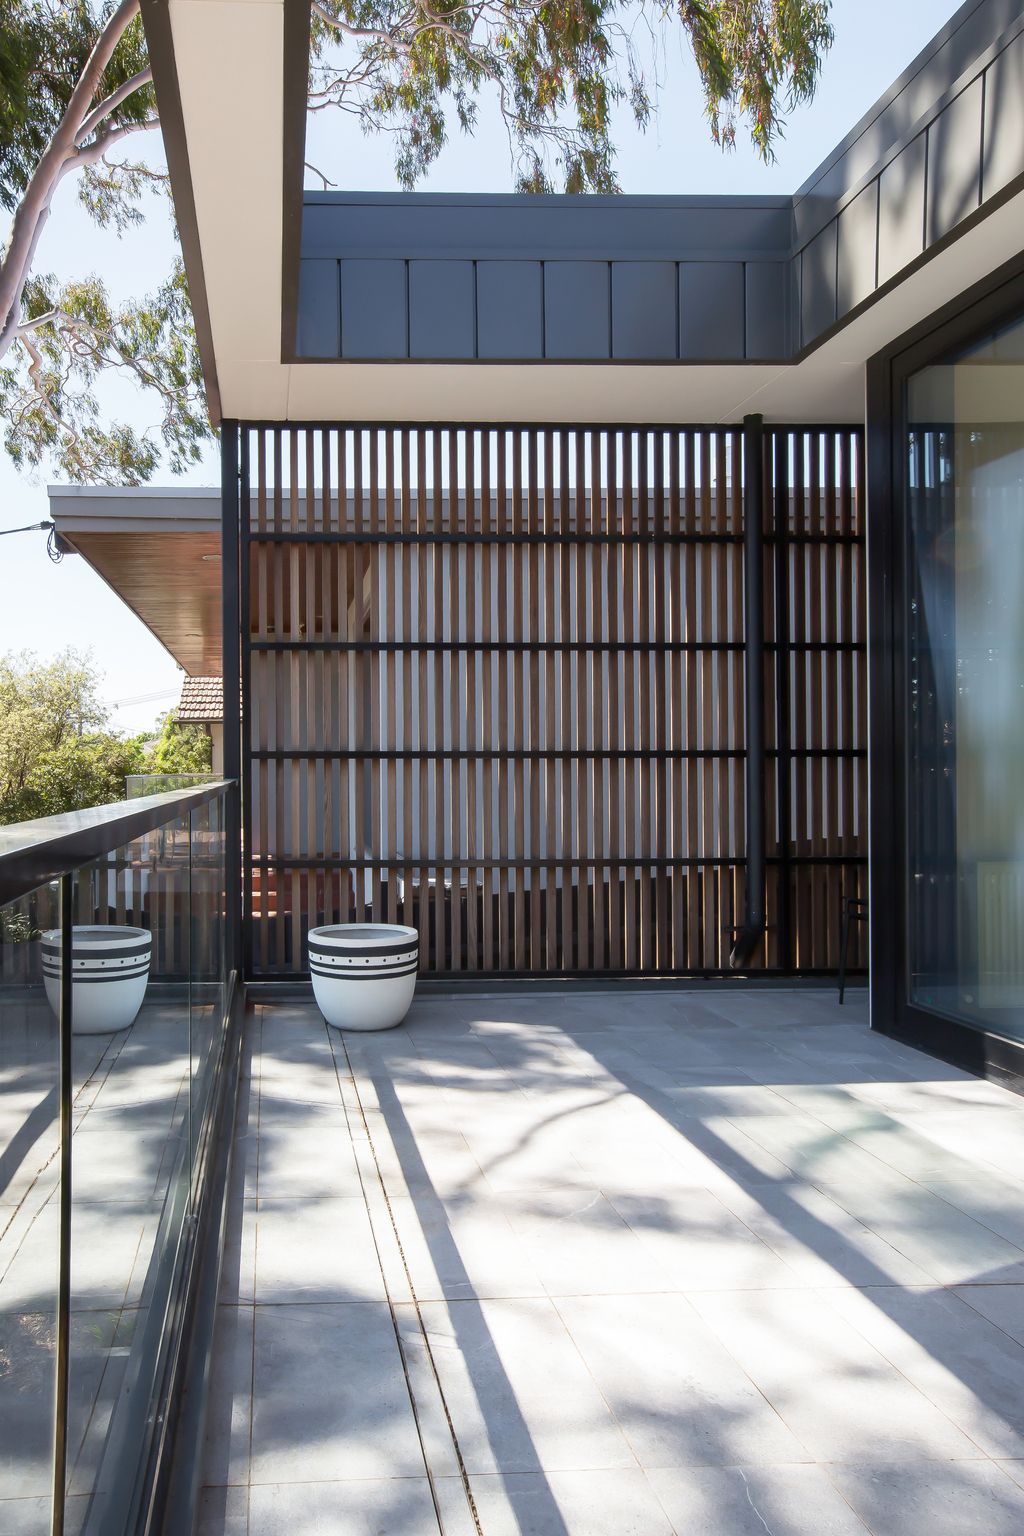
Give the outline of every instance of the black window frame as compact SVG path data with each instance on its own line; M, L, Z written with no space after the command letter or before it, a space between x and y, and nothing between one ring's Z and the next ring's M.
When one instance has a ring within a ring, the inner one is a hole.
M907 696L906 615L908 516L905 488L906 388L910 377L929 365L946 361L1005 326L1024 319L1024 252L911 329L869 360L866 375L869 775L869 880L871 1027L1024 1094L1024 1043L987 1028L960 1022L913 1004L908 999L906 908L907 827L904 809L907 790L905 700Z

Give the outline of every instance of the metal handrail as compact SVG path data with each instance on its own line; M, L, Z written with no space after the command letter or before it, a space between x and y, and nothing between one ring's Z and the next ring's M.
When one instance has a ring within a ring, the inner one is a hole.
M237 780L224 779L185 791L172 791L0 827L0 906L17 899L48 882L54 881L136 839L167 824L234 789Z

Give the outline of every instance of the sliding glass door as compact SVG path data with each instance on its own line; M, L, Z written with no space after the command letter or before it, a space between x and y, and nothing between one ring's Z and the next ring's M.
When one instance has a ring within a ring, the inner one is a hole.
M897 677L895 707L902 710L902 782L893 810L902 816L905 1002L910 1007L1024 1041L1024 322L1017 322L956 353L919 368L903 382L904 522L901 679Z

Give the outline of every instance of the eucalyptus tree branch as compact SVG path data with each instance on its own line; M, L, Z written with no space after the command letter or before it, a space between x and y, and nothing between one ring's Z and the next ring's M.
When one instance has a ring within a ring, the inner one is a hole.
M61 170L61 177L68 173L94 165L99 161L105 159L108 152L113 146L128 137L137 133L150 130L159 126L159 119L154 116L141 122L124 124L109 130L89 144L75 150L74 154L68 158Z
M77 152L77 138L115 49L139 10L139 0L121 0L104 25L71 94L67 107L38 163L14 216L8 244L0 264L0 359L8 350L20 307L21 298L42 229L48 217L54 192L62 176L66 162Z
M154 80L151 67L147 67L123 83L91 112L76 135L76 144L80 145L106 118L137 91Z

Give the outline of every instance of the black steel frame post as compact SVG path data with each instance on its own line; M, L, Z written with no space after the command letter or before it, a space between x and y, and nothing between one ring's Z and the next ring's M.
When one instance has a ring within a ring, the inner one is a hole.
M744 522L745 714L745 785L746 863L745 920L737 933L729 958L733 970L747 965L762 941L766 925L765 894L765 748L764 715L764 444L763 417L758 414L745 416L743 424Z
M65 1506L67 1463L67 1423L69 1398L72 1183L72 1126L73 1082L72 1059L74 874L65 874L60 881L60 948L61 952L59 1026L60 1180L58 1276L53 1483L51 1526L52 1536L62 1536L65 1528Z
M243 975L243 924L241 818L241 739L239 497L239 424L228 419L221 423L222 567L222 638L224 777L236 781L236 791L225 799L226 929L229 959L228 970Z
M793 946L791 872L792 831L792 803L790 673L792 646L790 614L790 468L788 458L788 434L772 433L772 477L774 588L775 736L776 805L779 859L777 895L778 917L778 965L785 972L796 970Z
M252 641L251 598L251 551L250 434L243 424L240 428L238 547L239 551L240 699L239 809L242 868L242 919L240 961L242 975L249 978L253 973L253 942L252 923L253 901L253 847L250 798L252 767L250 714Z

